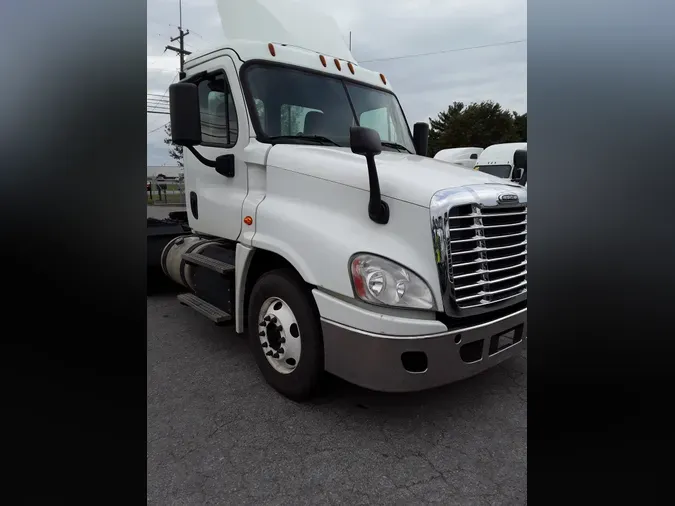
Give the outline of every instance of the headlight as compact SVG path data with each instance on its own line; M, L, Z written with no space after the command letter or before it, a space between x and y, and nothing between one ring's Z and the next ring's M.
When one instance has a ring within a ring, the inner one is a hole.
M360 254L353 257L350 268L354 289L357 296L364 301L375 304L391 306L421 309L434 309L433 299L430 288L421 278L407 269L389 260L369 254Z

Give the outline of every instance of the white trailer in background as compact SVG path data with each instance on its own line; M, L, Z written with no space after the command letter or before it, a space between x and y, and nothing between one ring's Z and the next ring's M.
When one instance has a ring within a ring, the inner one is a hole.
M463 147L461 148L453 148L441 150L434 156L434 159L462 166L469 169L473 169L475 166L479 155L483 152L483 148L471 147Z

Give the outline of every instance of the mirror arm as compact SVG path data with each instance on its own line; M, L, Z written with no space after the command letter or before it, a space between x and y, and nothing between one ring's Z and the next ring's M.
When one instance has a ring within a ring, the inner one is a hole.
M370 154L366 156L368 170L370 191L370 198L368 208L369 218L376 223L381 224L387 224L390 216L388 204L381 199L381 194L378 175L375 163L374 155Z
M185 146L201 163L207 166L212 168L216 168L216 162L208 159L204 157L192 146Z

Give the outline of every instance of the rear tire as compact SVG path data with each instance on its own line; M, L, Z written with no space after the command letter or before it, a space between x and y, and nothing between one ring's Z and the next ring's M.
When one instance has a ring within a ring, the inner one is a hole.
M318 312L311 294L302 280L292 269L277 269L264 274L254 284L250 297L248 316L249 342L256 361L267 383L286 397L299 402L309 399L318 392L324 370L323 340Z

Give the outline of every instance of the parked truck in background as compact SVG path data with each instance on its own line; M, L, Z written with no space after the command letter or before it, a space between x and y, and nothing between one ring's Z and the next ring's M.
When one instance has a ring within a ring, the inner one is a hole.
M189 233L174 238L161 253L162 268L168 276L188 290L177 298L219 325L233 320L236 333L246 333L254 357L266 381L282 394L298 401L315 393L324 371L373 390L397 392L422 390L472 376L520 352L527 335L527 193L521 186L488 174L455 167L427 157L428 124L416 123L412 132L387 76L358 66L332 20L307 9L296 11L289 2L257 0L243 4L219 0L219 10L228 43L189 59L180 81L169 87L172 141L183 146Z
M479 155L483 152L483 148L471 147L464 147L460 148L452 148L440 150L434 155L434 159L439 160L461 166L469 169L473 169L477 162Z
M483 150L476 162L474 170L494 175L501 178L516 182L525 187L527 183L527 142L520 142L518 143L507 143L491 145Z

